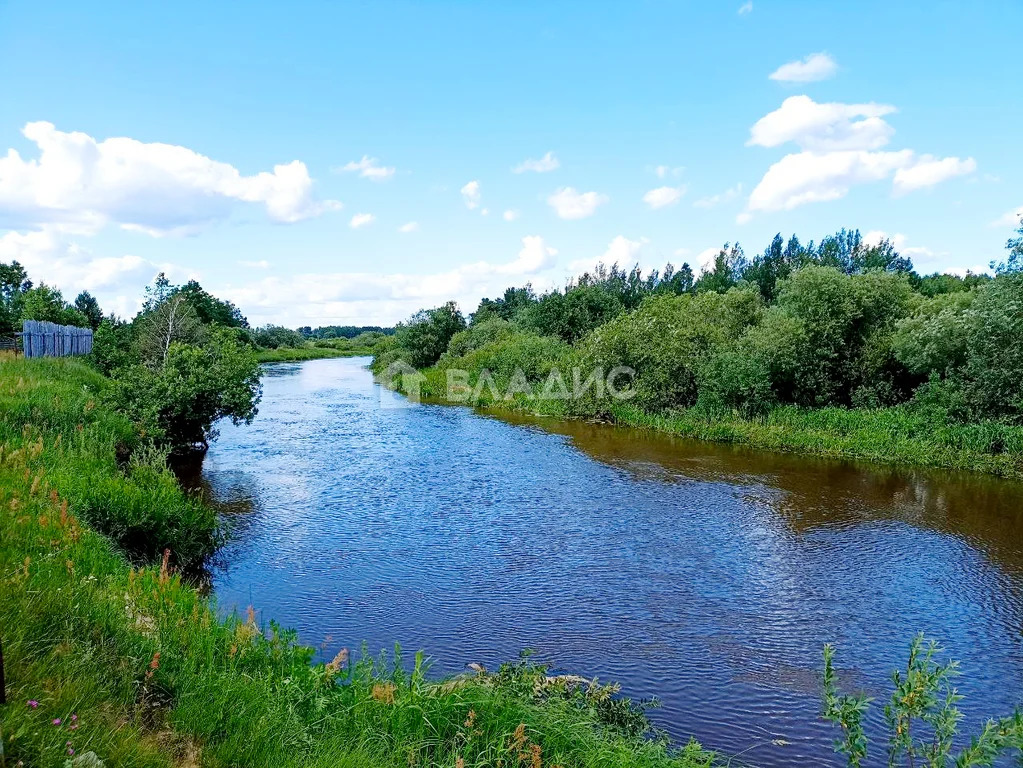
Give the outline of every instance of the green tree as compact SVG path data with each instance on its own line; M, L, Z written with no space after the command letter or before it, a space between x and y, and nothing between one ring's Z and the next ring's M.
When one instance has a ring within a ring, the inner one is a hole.
M737 243L732 245L726 242L715 258L713 266L710 270L705 271L696 281L694 288L697 292L707 292L724 293L737 284L742 277L748 265L741 246Z
M90 327L94 330L98 328L103 318L103 314L97 300L87 291L82 291L75 299L74 305L87 319Z
M21 318L23 300L25 292L31 289L32 285L23 266L18 261L13 261L9 264L0 263L0 335L6 335L20 331L19 322Z
M252 350L240 342L229 329L213 328L199 345L172 341L161 364L157 366L135 365L121 370L116 377L112 397L119 408L142 427L143 431L179 455L205 450L218 433L215 424L226 417L236 424L250 423L255 416L261 393L259 364Z
M41 282L37 287L31 288L23 294L21 305L21 319L56 323L69 326L88 327L89 322L85 315L65 301L60 291Z
M465 321L454 302L449 302L442 307L418 312L405 323L399 324L394 335L395 339L393 350L395 357L416 368L432 366L446 350L452 337L467 326Z
M218 299L202 288L198 281L192 280L174 291L187 299L195 311L199 321L205 325L215 324L227 327L248 328L249 324L239 308L229 301Z

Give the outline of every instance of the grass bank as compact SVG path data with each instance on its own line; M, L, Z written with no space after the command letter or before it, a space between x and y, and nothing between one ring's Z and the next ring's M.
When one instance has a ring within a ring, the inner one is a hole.
M370 354L370 352L341 350L325 347L283 347L275 349L260 349L257 353L257 359L262 363L300 361L327 358L356 356L362 354Z
M442 766L691 768L710 765L711 757L694 744L677 750L651 735L644 718L609 689L572 678L551 678L542 667L523 662L442 681L431 680L421 655L404 664L398 653L374 658L337 649L333 662L313 664L314 652L276 625L257 622L255 612L220 620L212 603L179 577L170 560L142 564L184 531L203 529L210 513L190 502L128 423L104 405L105 380L77 361L44 360L0 363L0 630L6 667L8 703L0 708L0 729L8 765L96 767L92 754L108 766L385 767ZM157 530L140 551L115 523L124 517L135 531ZM109 524L110 537L98 532Z
M495 409L525 410L539 415L569 418L597 418L621 425L648 429L694 439L745 445L765 450L871 461L885 464L975 471L1007 478L1023 479L1023 428L991 420L964 424L948 418L943 410L910 404L877 409L775 407L762 417L749 419L725 410L707 411L698 407L657 412L647 411L626 401L545 399L520 393L509 399L498 395L508 387L507 378L495 374L496 387L479 386L478 372L473 372L467 386L456 392L456 399L448 399L447 373L443 367L424 368L415 382L423 399L440 403L456 403ZM393 382L400 390L413 380L399 377Z

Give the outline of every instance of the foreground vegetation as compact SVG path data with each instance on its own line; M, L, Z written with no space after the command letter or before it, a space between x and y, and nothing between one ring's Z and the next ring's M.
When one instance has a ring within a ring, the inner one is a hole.
M77 361L43 360L0 363L0 619L9 703L0 709L4 751L9 765L95 767L92 754L109 766L458 766L637 766L686 768L710 765L710 756L694 745L676 751L652 734L643 715L609 688L574 678L549 677L544 668L526 661L443 681L430 680L422 656L403 664L399 654L375 658L339 650L329 663L312 664L314 650L296 644L295 634L256 621L256 614L219 620L208 600L182 581L171 565L180 555L160 556L161 548L188 547L186 532L210 527L210 513L186 498L153 450L104 399L112 384Z
M522 408L545 414L602 419L665 430L690 437L743 443L771 449L982 471L1023 478L1023 226L1019 237L1008 242L1008 261L995 266L996 276L918 275L889 242L866 243L857 232L841 232L814 245L778 237L758 256L748 261L738 246L724 246L712 268L695 280L689 266L648 274L600 267L562 289L536 296L530 287L508 289L500 299L484 299L467 323L454 304L418 313L381 344L373 364L386 383L423 396L476 405ZM399 363L421 370L411 378Z

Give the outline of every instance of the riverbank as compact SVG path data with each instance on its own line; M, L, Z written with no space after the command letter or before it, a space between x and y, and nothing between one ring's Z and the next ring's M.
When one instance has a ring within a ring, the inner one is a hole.
M260 363L288 362L340 357L349 357L372 353L371 350L362 350L352 351L321 347L283 347L275 349L260 349L257 353L257 358Z
M762 417L748 419L724 410L706 411L696 407L658 412L635 407L627 400L597 403L585 398L575 401L518 394L511 398L498 398L490 387L478 387L478 373L450 399L447 390L447 372L442 366L423 369L415 383L423 400L501 410L514 410L561 418L597 419L620 425L654 430L686 438L750 446L757 449L824 457L863 460L888 465L926 467L978 472L1015 480L1023 480L1023 428L995 421L963 424L948 419L942 410L906 405L877 409L775 407ZM496 376L497 391L507 391L507 377ZM401 391L403 378L388 382Z
M547 676L544 669L524 662L442 681L432 681L420 655L406 666L397 654L379 659L334 649L333 662L313 664L314 650L298 644L294 633L257 621L255 612L220 620L213 605L174 571L177 551L154 563L154 543L181 546L214 533L212 513L188 498L127 422L103 403L107 380L76 360L40 360L0 363L0 619L9 703L0 708L4 753L10 764L53 767L91 752L108 765L159 766L232 765L259 766L476 766L489 765L684 768L710 765L711 757L693 744L679 751L647 736L645 719L603 687ZM147 547L130 548L139 531L157 530Z

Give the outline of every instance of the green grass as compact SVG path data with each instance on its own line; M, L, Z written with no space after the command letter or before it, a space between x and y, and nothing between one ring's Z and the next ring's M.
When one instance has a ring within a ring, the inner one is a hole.
M142 452L144 443L118 415L108 411L101 394L106 381L77 361L43 360L0 364L0 619L9 703L0 708L0 728L7 765L63 766L73 748L77 757L93 752L109 766L242 766L255 768L461 766L621 768L691 768L710 765L711 757L694 744L677 750L650 736L643 718L607 688L547 677L545 669L524 662L448 680L432 680L421 657L406 665L398 657L338 656L332 664L312 664L313 650L298 644L294 635L249 615L219 620L210 601L164 565L133 566L120 546L88 525L81 515L103 522L106 507L149 516L171 535L190 524L188 500L155 458L124 463L125 452ZM98 478L104 490L91 496L86 488Z
M881 463L932 467L983 472L1008 478L1023 479L1023 428L991 421L969 424L954 423L936 414L914 409L908 406L876 409L805 409L789 406L775 408L761 419L745 419L733 414L710 414L694 409L652 414L625 404L612 406L611 415L615 423L646 428L696 439L743 444L762 449L830 457L862 459Z
M485 408L523 410L546 416L599 418L623 425L649 429L694 439L747 445L759 449L828 457L858 459L888 464L974 471L1023 480L1023 428L995 421L959 423L947 418L941 410L908 405L874 409L774 407L764 418L744 418L732 412L708 412L698 408L651 412L632 405L627 401L561 400L517 395L513 400L495 399L485 387L481 399L448 401L446 370L435 367L422 370L419 385L422 399L434 402L455 402ZM508 386L506 377L495 376L499 391ZM469 386L473 390L476 380L474 375Z
M365 354L371 354L371 351L355 350L341 350L325 347L301 347L291 348L284 347L276 349L260 349L257 353L257 359L262 363L299 361L326 358L355 356Z

